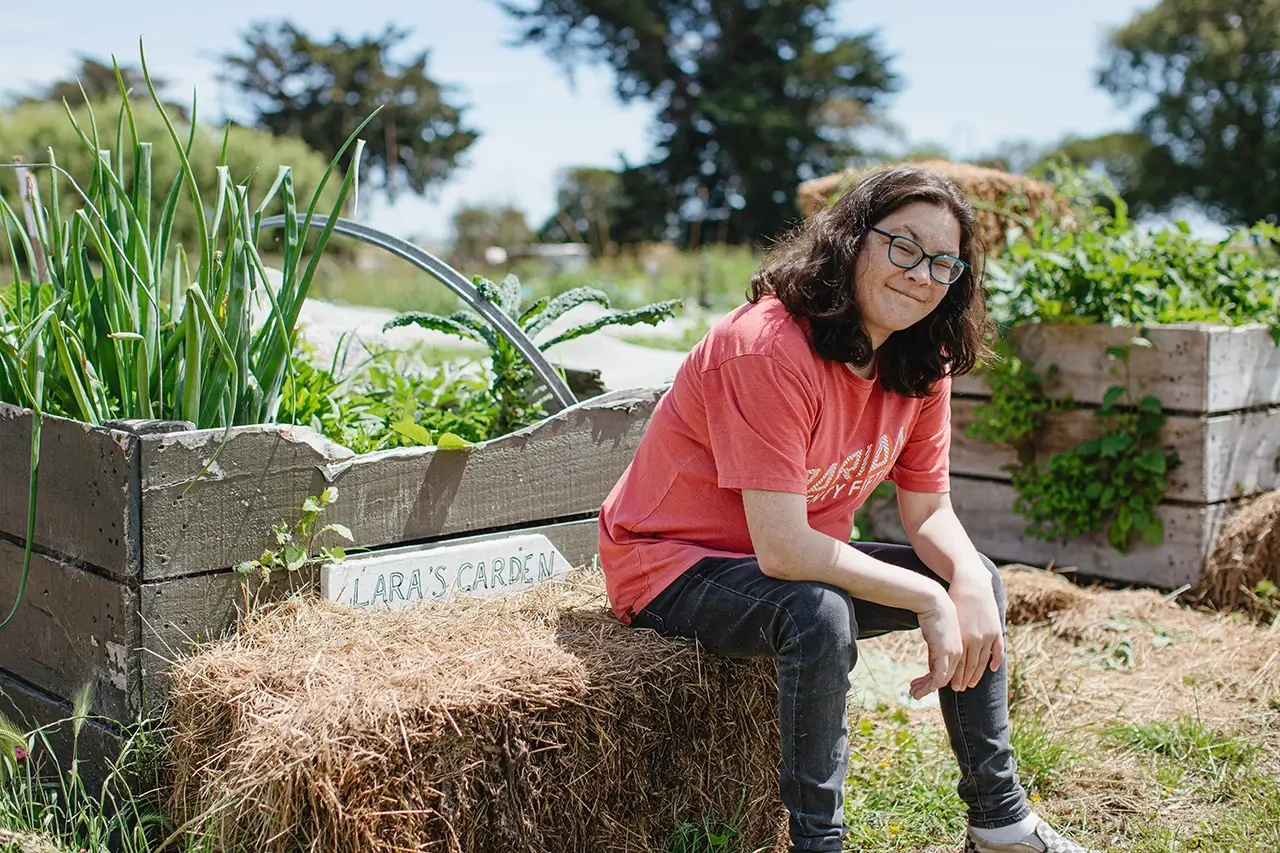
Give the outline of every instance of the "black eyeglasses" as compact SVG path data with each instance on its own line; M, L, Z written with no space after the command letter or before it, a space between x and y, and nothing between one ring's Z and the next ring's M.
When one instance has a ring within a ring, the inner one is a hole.
M929 260L929 273L931 278L940 284L947 285L954 284L962 277L968 266L963 260L947 254L930 255L916 242L909 237L893 234L872 226L870 230L889 238L888 255L890 262L899 268L911 270L925 259Z

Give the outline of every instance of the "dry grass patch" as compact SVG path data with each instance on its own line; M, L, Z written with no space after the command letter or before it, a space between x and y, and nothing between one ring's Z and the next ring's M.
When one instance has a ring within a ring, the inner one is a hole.
M1002 572L1008 592L1014 742L1021 773L1041 812L1102 847L1119 839L1126 851L1205 850L1274 850L1267 838L1280 842L1280 809L1256 806L1255 799L1270 803L1267 793L1280 789L1280 629L1259 626L1243 616L1192 609L1154 591L1120 591L1081 587L1048 572L1007 566ZM891 635L871 642L898 658L923 661L924 648L917 635ZM912 724L941 731L941 718L936 710L912 712ZM865 850L916 849L887 844ZM935 746L946 759L945 740L938 736Z
M397 613L373 613L314 602L292 602L257 614L233 637L176 666L173 693L175 808L180 815L217 814L214 828L225 846L262 850L425 851L535 850L544 851L640 851L663 849L680 823L728 822L743 842L761 846L778 838L782 814L777 797L776 689L772 664L708 658L694 648L621 626L603 609L598 580L500 601L469 600Z

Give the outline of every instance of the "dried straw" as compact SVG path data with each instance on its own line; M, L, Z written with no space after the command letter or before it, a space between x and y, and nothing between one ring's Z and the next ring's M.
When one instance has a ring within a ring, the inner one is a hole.
M1280 751L1273 705L1280 697L1280 632L1240 616L1193 609L1157 592L1079 587L1063 577L1042 571L1009 566L1001 570L1009 597L1010 699L1015 703L1014 728L1039 723L1051 737L1066 731L1084 753L1037 808L1049 817L1088 818L1100 835L1132 831L1132 825L1158 820L1162 826L1194 832L1198 822L1215 820L1222 805L1204 796L1170 797L1152 777L1147 753L1116 751L1108 733L1114 726L1195 718L1210 730L1231 732L1260 747L1258 767L1280 767ZM901 660L924 661L924 645L914 633L889 635L867 643ZM940 726L939 712L931 707L911 714Z
M1194 609L1156 591L1083 588L1056 574L1022 567L1004 567L1002 573L1008 596L1009 645L1013 687L1022 706L1070 727L1121 719L1160 720L1191 713L1203 718L1229 720L1242 712L1265 707L1280 694L1280 633L1237 615ZM900 660L924 661L924 650L918 634L897 634L875 641L876 646Z
M1007 229L1017 224L1016 220L998 211L1004 210L1020 216L1037 217L1045 204L1055 200L1054 190L1049 184L1026 177L976 165L931 159L913 164L934 171L951 181L979 207L978 214L982 242L990 251L1005 246ZM798 202L807 218L826 207L833 195L849 188L871 170L848 170L803 182L798 188Z
M1280 587L1280 491L1267 493L1246 503L1226 520L1220 533L1206 573L1197 591L1197 600L1218 608L1256 611L1256 600L1253 591L1260 581L1267 580Z
M5 853L62 853L59 849L47 836L30 833L24 833L0 828L0 852Z
M172 696L175 811L186 819L204 814L225 846L259 850L428 851L648 851L667 843L679 823L731 818L744 845L771 845L779 838L783 814L777 798L776 686L772 663L733 662L700 654L696 646L621 626L604 608L598 577L498 602L469 600L397 613L371 613L313 601L292 601L254 615L237 635L176 664Z

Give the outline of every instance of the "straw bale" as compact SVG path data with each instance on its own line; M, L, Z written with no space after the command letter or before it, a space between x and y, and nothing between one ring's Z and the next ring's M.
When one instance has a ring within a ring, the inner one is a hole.
M1046 571L1011 566L1004 569L1003 577L1010 579L1006 585L1007 597L1006 622L1011 625L1028 624L1045 621L1056 613L1082 605L1087 599L1086 592L1062 576Z
M1241 609L1255 611L1259 608L1252 591L1263 579L1280 587L1280 491L1267 493L1247 502L1226 520L1220 533L1207 569L1196 594L1200 601L1222 609Z
M929 160L911 164L934 171L951 181L977 206L982 242L989 251L1004 247L1006 231L1017 223L1013 219L989 208L1000 208L1022 216L1037 217L1047 202L1065 214L1065 208L1056 201L1054 189L1047 183L1023 176L966 163L959 163L943 160ZM873 170L848 170L802 182L798 189L798 202L807 218L826 208L833 195L847 189Z
M680 823L733 818L745 849L775 844L785 823L777 792L777 721L775 671L771 661L736 662L702 654L695 644L670 641L620 625L604 607L598 575L506 600L468 600L400 612L371 612L296 599L253 615L237 634L175 665L171 699L174 812L186 819L205 815L228 849L382 851L645 851L662 848Z
M45 835L20 832L0 828L0 853L61 853L60 849Z

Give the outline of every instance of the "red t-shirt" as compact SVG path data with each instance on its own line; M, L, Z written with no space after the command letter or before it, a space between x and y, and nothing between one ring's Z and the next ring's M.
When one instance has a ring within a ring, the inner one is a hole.
M740 490L755 489L806 494L810 527L848 542L855 511L886 477L909 491L941 493L949 490L950 378L944 378L928 398L912 398L885 391L877 380L858 377L844 364L826 360L811 347L804 324L773 297L745 305L719 321L681 364L673 384L656 408L634 458L605 501L599 517L599 550L610 600L618 617L626 623L687 569L706 556L747 556L753 553Z

